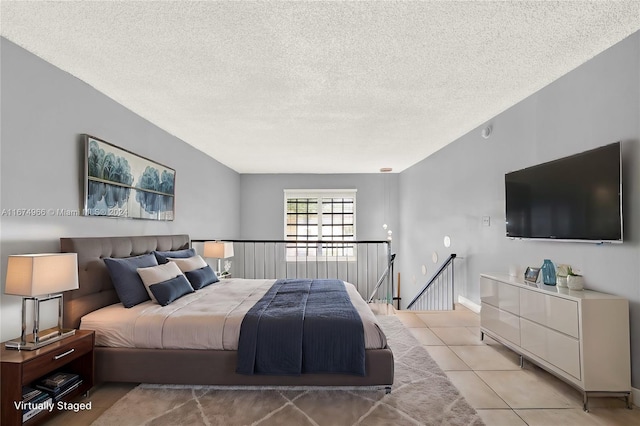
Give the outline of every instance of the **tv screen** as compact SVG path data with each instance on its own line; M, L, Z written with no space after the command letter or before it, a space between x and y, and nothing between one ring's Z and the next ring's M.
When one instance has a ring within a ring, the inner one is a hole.
M620 141L609 145L546 163L505 174L506 222L506 236L514 238L548 239L561 240L582 240L597 242L623 242L622 222L621 149Z

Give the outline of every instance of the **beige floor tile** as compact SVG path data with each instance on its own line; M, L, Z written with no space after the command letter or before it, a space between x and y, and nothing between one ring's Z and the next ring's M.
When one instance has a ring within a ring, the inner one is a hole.
M469 311L465 312L452 311L442 312L422 313L416 314L428 327L453 327L476 326L480 326L480 320L479 315Z
M465 327L431 327L431 330L446 344L450 346L479 345L484 345L480 338L479 334L475 334Z
M408 328L408 329L421 345L430 345L443 346L446 344L436 336L430 329L426 328Z
M469 366L462 361L448 346L424 346L427 351L440 367L443 371L458 371L471 370Z
M426 324L418 318L418 317L415 313L407 311L399 311L395 313L400 320L406 327L421 328L426 327Z
M521 370L517 371L476 371L474 372L513 409L522 408L581 408L581 404L579 404L573 399L559 392L550 384L540 379L538 375L528 370Z
M528 371L535 375L537 380L544 384L553 388L558 393L562 395L577 406L582 407L583 403L583 396L580 391L534 364L526 360L525 362L523 370Z
M636 409L632 410L622 408L618 409L596 409L589 412L585 412L581 409L536 409L516 410L517 414L524 419L529 426L546 426L551 425L574 426L628 426L640 424L640 410Z
M450 349L464 362L473 370L520 370L519 361L519 356L510 351L505 351L493 346L485 346L472 345L470 346L450 346Z
M590 397L589 400L588 405L590 409L603 408L611 408L609 409L618 408L627 408L625 397ZM640 422L637 423L640 425Z
M509 408L505 401L498 396L485 382L472 371L447 371L446 374L454 385L466 399L473 408Z
M477 409L477 411L484 423L488 426L528 426L512 409Z

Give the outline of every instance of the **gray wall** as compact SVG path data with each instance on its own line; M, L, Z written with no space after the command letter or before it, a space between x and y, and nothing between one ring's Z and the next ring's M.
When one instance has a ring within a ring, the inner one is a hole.
M284 236L284 189L357 189L356 200L356 235L358 240L385 240L387 235L382 226L385 222L393 232L393 245L400 239L400 227L398 219L398 174L343 174L329 175L307 174L256 174L252 175L241 175L241 213L241 237L248 239L271 239L282 240ZM385 198L385 188L388 194Z
M509 264L521 267L541 265L544 258L573 265L584 273L587 288L626 297L630 300L631 318L633 385L640 388L640 248L640 32L628 38L491 120L494 132L487 141L480 136L481 126L401 174L399 184L401 221L404 235L400 243L400 269L403 274L403 302L407 301L424 282L420 269L421 264L431 264L431 252L456 253L462 257L456 270L457 292L479 304L479 273L508 274ZM604 145L616 141L622 141L623 152L624 244L614 245L510 240L505 237L504 188L504 173ZM446 251L442 242L444 235L451 235L452 247ZM482 226L482 216L491 216L490 227Z
M235 238L239 236L239 198L240 178L237 173L155 126L79 80L2 38L1 43L1 144L0 151L1 171L0 180L1 190L0 209L35 208L80 209L82 191L83 150L79 135L87 133L176 169L176 220L168 222L88 217L2 217L0 243L2 272L0 278L4 290L7 256L11 254L59 251L59 238L65 236L91 236L187 233L194 239L210 237ZM19 337L21 312L20 297L2 295L0 340Z

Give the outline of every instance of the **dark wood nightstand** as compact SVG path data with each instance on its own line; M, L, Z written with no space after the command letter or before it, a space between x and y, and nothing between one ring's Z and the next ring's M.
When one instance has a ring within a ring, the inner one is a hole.
M33 384L39 379L58 370L81 375L82 382L80 386L63 397L60 401L71 401L77 396L87 392L94 386L94 349L95 335L94 331L76 330L75 334L34 351L21 351L5 348L3 342L0 354L1 368L1 419L0 423L4 426L22 425L22 409L16 409L14 402L22 400L22 386L28 386ZM58 411L56 407L52 412L43 411L28 420L23 424L28 426L39 424L53 415Z

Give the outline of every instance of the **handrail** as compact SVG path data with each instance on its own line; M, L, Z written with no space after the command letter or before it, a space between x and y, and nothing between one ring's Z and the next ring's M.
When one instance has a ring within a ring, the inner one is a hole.
M366 302L371 303L374 299L375 295L385 279L386 277L387 279L390 273L391 273L393 269L393 265L395 258L396 254L392 253L390 257L389 263L386 268L382 275L380 277L370 296ZM393 293L393 288L391 290Z
M309 274L309 278L318 277L320 273L319 264L323 269L325 278L336 278L351 282L365 300L373 301L379 292L378 300L388 300L387 303L392 303L394 289L393 262L395 255L391 251L391 240L291 240L261 239L220 239L192 239L191 243L201 244L211 241L231 242L240 246L235 246L236 258L240 255L239 268L232 271L235 278L287 278L291 277L302 278ZM296 250L302 248L305 253L287 253L283 256L273 254L279 249ZM369 255L371 246L376 246L373 258ZM368 294L373 285L376 290ZM303 249L313 249L311 254ZM294 262L296 267L287 267L287 263L293 266ZM385 272L379 275L382 268ZM234 268L239 264L234 262Z
M456 253L452 253L441 266L439 269L431 278L427 283L418 293L408 305L406 309L410 309L420 298L427 290L431 286L453 261L456 257Z

